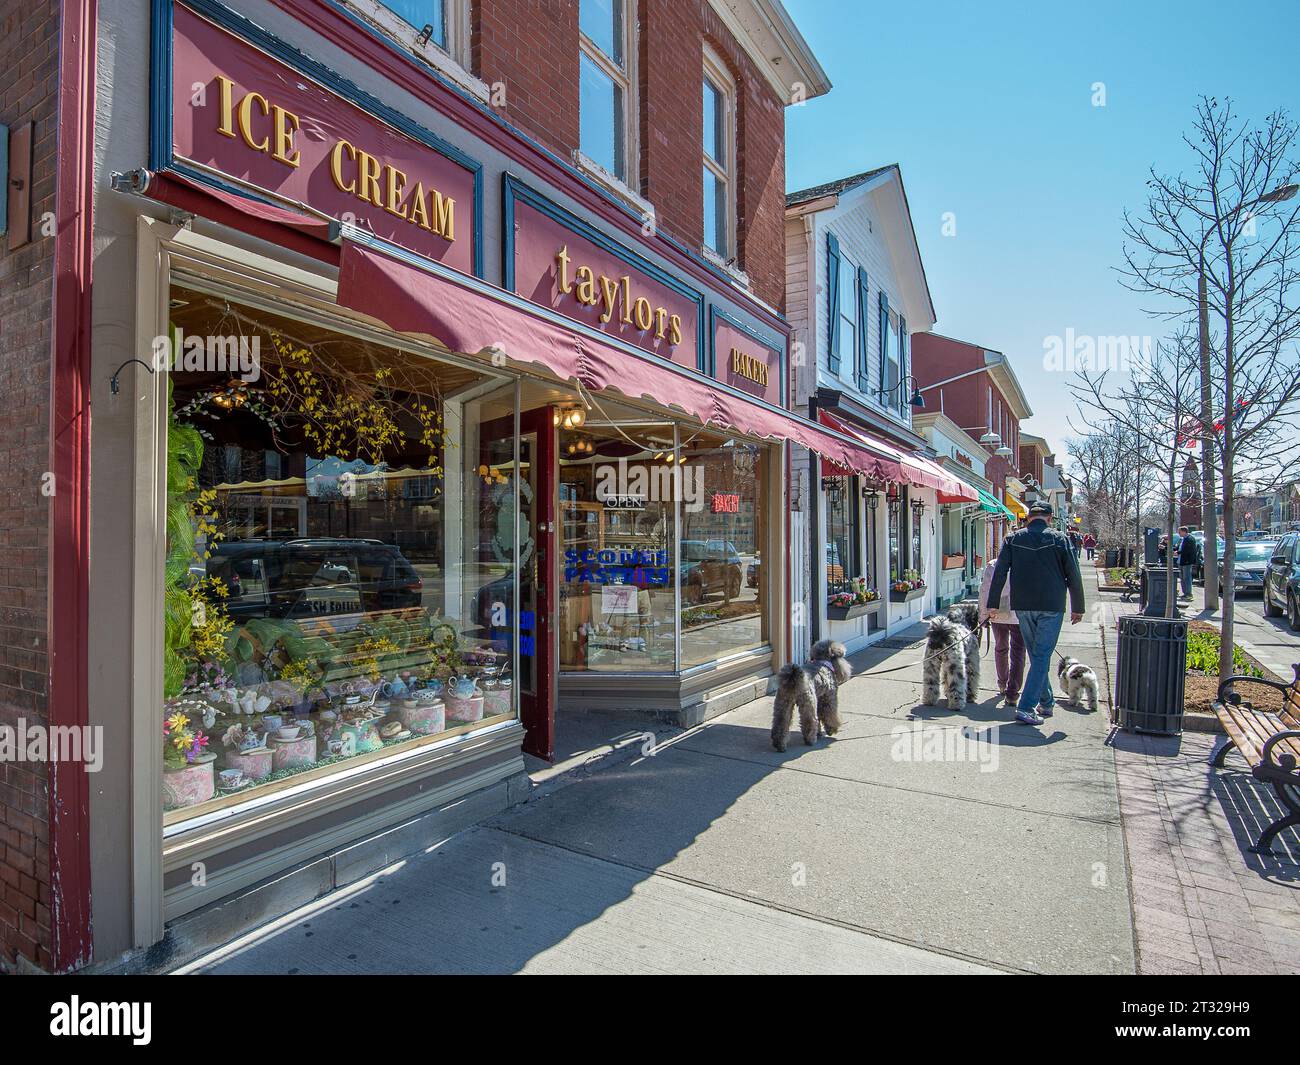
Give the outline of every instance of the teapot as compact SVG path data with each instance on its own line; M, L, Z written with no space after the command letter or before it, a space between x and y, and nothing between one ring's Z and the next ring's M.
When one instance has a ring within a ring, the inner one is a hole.
M454 695L460 699L470 699L478 694L477 680L472 676L467 675L463 676L455 676L450 679L451 689Z

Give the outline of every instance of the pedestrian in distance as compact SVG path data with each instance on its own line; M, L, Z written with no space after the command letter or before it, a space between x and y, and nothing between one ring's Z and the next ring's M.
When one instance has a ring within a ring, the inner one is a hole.
M1093 534L1089 533L1084 536L1083 541L1083 545L1087 555L1088 560L1093 560L1097 543L1097 539Z
M1180 598L1189 601L1192 597L1193 579L1196 567L1201 561L1201 549L1197 541L1189 535L1190 530L1188 526L1181 526L1178 531L1181 538L1178 545L1176 561L1179 568L1181 591Z
M1063 625L1067 591L1069 595L1072 625L1082 621L1084 609L1084 590L1077 559L1066 536L1048 526L1053 512L1049 503L1036 503L1029 509L1029 526L1009 537L1002 546L984 604L988 610L999 609L1004 586L1010 580L1009 606L1016 614L1029 663L1029 670L1014 717L1021 724L1037 726L1053 714L1055 698L1051 685L1052 657Z

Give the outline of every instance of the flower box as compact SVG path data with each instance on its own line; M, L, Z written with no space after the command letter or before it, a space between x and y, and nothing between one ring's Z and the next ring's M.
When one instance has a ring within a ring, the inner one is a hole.
M904 592L891 589L889 593L889 601L892 603L909 603L925 595L926 588L921 587L909 590Z
M834 621L844 621L856 619L877 610L883 601L878 599L867 603L855 603L845 606L827 605L827 619Z
M952 569L960 569L964 567L966 557L964 553L956 553L943 555L943 567L945 570Z

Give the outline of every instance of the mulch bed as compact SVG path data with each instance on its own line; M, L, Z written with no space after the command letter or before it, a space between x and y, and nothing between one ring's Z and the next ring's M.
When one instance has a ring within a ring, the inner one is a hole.
M1220 681L1218 674L1208 674L1190 670L1186 675L1184 708L1187 713L1211 714ZM1245 682L1238 682L1237 690L1244 700L1251 703L1256 709L1277 713L1283 708L1283 694L1264 685ZM1271 680L1282 680L1250 654L1244 653L1248 662L1262 671L1264 677ZM1195 620L1189 622L1189 630L1219 633L1219 629L1212 624Z

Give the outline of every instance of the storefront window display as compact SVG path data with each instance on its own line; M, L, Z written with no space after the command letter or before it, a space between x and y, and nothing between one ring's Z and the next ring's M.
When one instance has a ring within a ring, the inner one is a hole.
M515 386L469 368L362 340L324 324L243 306L196 288L172 288L164 630L164 809L168 822L295 780L341 772L363 759L512 718L516 712L514 677L517 499L515 435L479 432L485 423L512 425ZM213 355L237 351L249 356L218 369Z
M675 670L676 614L674 522L682 475L675 460L675 428L672 422L652 423L618 415L562 433L559 443L560 510L563 523L560 623L560 662L563 671L668 672ZM607 404L601 414L615 413Z
M700 431L684 437L678 454L683 474L683 503L681 509L681 668L685 668L765 645L769 640L763 554L770 517L764 510L768 458L766 448Z

